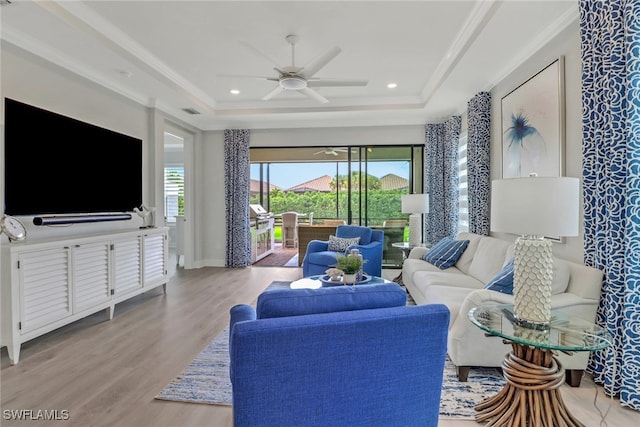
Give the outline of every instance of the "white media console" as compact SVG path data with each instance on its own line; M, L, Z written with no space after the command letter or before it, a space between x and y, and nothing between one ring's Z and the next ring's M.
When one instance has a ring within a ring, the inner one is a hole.
M21 344L60 327L105 309L109 320L113 317L115 304L162 285L166 293L167 272L168 228L148 228L137 230L68 238L64 240L29 242L2 245L1 302L1 345L6 346L11 364L18 363Z

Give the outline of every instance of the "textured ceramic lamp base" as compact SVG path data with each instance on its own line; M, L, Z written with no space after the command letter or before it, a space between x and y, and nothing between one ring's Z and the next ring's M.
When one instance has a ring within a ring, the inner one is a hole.
M521 236L515 241L514 256L514 309L517 319L525 324L540 325L548 324L551 319L551 287L553 271L552 244L549 240L532 236Z
M422 233L421 214L411 214L409 217L409 242L410 246L419 246L422 242Z

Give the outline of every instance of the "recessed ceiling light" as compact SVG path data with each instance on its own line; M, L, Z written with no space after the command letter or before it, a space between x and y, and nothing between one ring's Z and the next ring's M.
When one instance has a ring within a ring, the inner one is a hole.
M397 86L397 84L392 82L387 84L387 88L392 89L396 88Z
M232 95L236 95L240 94L240 91L237 89L231 89L230 92Z

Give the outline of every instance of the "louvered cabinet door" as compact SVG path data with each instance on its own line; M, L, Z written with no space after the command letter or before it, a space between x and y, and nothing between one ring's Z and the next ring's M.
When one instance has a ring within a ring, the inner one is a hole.
M114 296L118 297L124 294L138 290L142 288L141 263L141 244L140 237L137 236L133 238L113 241L113 284Z
M73 284L74 296L73 300L74 304L74 313L78 313L90 308L102 305L110 300L109 265L109 244L104 242L78 245L72 247L73 267Z
M65 318L72 314L72 298L70 284L70 251L68 247L28 252L21 253L18 258L20 287L21 333L26 334L36 329Z
M147 234L143 236L143 251L144 265L143 278L145 287L154 286L161 282L166 281L167 274L166 269L167 250L166 243L166 233L158 233L156 234Z

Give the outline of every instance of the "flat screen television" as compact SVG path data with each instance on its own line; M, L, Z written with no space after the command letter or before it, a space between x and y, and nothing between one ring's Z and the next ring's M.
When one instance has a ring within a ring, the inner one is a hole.
M77 120L5 97L5 129L4 154L5 170L4 213L16 216L71 214L121 213L131 211L142 204L142 140Z

